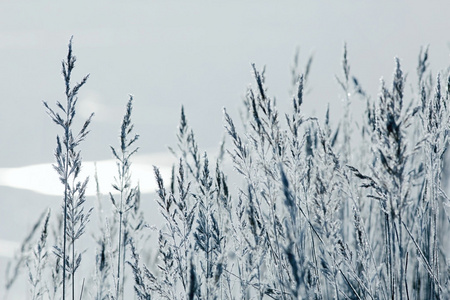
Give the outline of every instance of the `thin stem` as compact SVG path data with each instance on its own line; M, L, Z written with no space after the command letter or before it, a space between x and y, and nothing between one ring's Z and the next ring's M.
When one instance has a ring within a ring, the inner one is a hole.
M64 195L64 214L63 218L64 222L63 241L63 300L65 300L66 290L66 251L67 235L66 237L67 231L67 211L68 197L68 193L69 185L68 187L69 159L69 147L68 143L69 135L68 127L66 127L65 132L65 147L66 153L65 153L64 176L65 176L64 181L65 188ZM69 108L68 110L70 100L66 91L67 99L66 122L67 124L69 119Z
M75 300L75 240L73 240L72 243L72 299Z
M125 157L125 155L122 151L122 164L121 183L120 189L121 191L120 200L119 221L119 238L118 243L119 241L118 248L118 267L117 280L117 284L116 299L119 299L120 291L121 283L120 285L121 277L121 255L123 255L121 250L122 246L122 234L123 212L123 198L125 169L124 161Z
M123 214L122 210L120 211L119 212L119 236L118 255L118 265L117 282L116 299L119 299L120 285L120 273L121 267L120 269L121 263L121 256L122 238L122 218ZM122 206L122 199L121 201L121 208Z

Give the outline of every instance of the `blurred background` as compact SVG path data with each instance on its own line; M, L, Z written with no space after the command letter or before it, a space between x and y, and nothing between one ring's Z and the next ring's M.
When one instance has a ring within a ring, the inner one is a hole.
M133 116L136 132L140 134L136 171L144 191L143 200L150 211L154 207L152 164L168 169L172 161L167 146L176 146L176 133L182 104L202 150L216 150L224 135L223 108L236 118L248 85L254 84L250 63L255 63L258 70L266 69L266 83L269 95L275 96L281 111L288 111L292 94L291 73L295 53L299 48L299 66L302 71L310 55L314 55L304 107L305 114L316 115L322 119L329 104L332 122L340 117L343 94L334 76L342 77L341 66L343 47L346 41L351 72L373 98L377 95L380 77L389 82L394 68L394 57L399 56L412 88L416 85L415 74L420 47L430 45L431 68L435 73L449 66L450 2L433 0L426 1L386 0L373 1L353 0L329 1L282 1L275 5L273 1L135 1L101 0L68 2L40 1L1 1L0 9L0 173L0 298L3 292L5 264L40 214L50 206L58 214L62 197L57 195L60 188L51 167L58 129L46 113L41 101L47 101L52 108L57 101L64 103L64 85L61 74L61 62L66 55L68 41L73 34L73 50L78 59L73 78L77 82L89 72L90 78L79 94L78 117L83 120L95 112L90 134L81 146L83 158L91 171L94 160L105 167L98 174L111 175L109 167L113 166L109 145L117 145L119 129L129 94L133 94L135 99ZM106 182L101 191L107 194L111 189Z

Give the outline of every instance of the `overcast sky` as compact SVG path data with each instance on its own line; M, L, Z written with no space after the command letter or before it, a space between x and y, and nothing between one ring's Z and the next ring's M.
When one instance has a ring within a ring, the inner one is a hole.
M347 42L352 72L372 95L376 96L380 77L391 78L395 56L399 56L413 86L418 53L422 45L430 45L431 62L434 72L449 66L450 1L408 1L404 0L276 1L90 1L2 1L0 5L0 131L1 143L0 168L13 168L52 163L57 129L46 114L42 104L43 99L53 106L56 101L64 101L64 87L61 75L61 60L65 57L70 36L74 36L74 52L78 59L73 79L80 80L87 72L92 75L80 94L78 113L84 119L92 112L96 114L86 141L82 146L84 159L92 161L111 159L109 145L116 145L120 122L130 93L135 96L135 110L133 116L137 131L141 136L139 143L143 154L166 151L168 145L176 145L175 134L182 105L203 149L214 149L219 143L223 134L222 108L226 107L231 116L237 117L242 98L249 84L253 84L251 62L261 69L266 65L266 81L269 94L276 97L281 108L287 109L290 98L290 70L296 48L300 46L300 64L304 65L309 55L314 55L309 87L310 91L305 101L305 112L322 115L328 103L337 116L343 96L333 76L342 74L340 67L343 45ZM0 240L20 241L37 216L48 205L58 204L59 199L20 189L0 186ZM3 272L4 260L0 260L0 272Z
M42 99L53 105L57 100L62 101L64 87L60 73L60 61L65 57L69 36L74 35L74 51L78 59L74 78L78 80L87 73L91 74L88 84L81 91L78 111L83 118L93 111L96 115L91 128L92 133L85 143L84 157L92 160L111 158L107 145L115 143L121 117L129 94L135 95L135 122L141 137L141 147L143 152L164 151L167 145L173 145L181 105L185 105L188 118L197 133L201 146L213 147L219 142L223 127L222 108L226 107L234 116L248 85L253 83L250 64L255 63L259 69L266 65L267 84L270 94L276 96L281 107L289 103L290 71L296 47L300 46L300 64L304 64L310 54L314 54L310 85L311 91L306 100L307 109L323 112L327 103L339 108L340 92L334 78L335 73L339 75L343 44L347 41L352 71L367 89L376 95L380 76L390 79L394 64L393 56L399 56L405 68L414 74L419 46L431 44L431 61L438 67L447 66L449 61L448 36L450 25L448 14L449 1L376 1L346 0L341 1L283 1L284 5L275 5L268 1L80 1L73 2L37 1L13 1L0 4L0 90L3 108L0 112L0 129L4 146L0 158L0 167L12 167L52 161L52 152L56 130L43 109Z

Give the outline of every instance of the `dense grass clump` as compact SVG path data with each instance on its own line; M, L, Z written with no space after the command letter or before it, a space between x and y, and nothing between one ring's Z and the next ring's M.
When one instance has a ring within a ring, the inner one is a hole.
M81 159L78 146L88 133L89 118L77 135L71 134L77 94L87 77L71 88L71 74L75 61L70 42L67 60L62 63L68 104L57 104L62 116L44 104L53 121L63 128L63 135L57 139L55 168L64 186L62 219L51 220L50 213L43 214L24 244L17 265L26 264L29 270L30 294L33 299L82 299L295 299L450 299L450 246L447 237L450 228L450 201L446 193L448 178L446 152L450 130L450 77L447 71L433 76L428 66L428 48L420 51L416 82L412 93L399 59L395 59L393 76L390 85L382 79L379 94L373 97L366 92L351 71L346 46L343 53L342 74L336 78L345 95L342 119L334 126L327 111L322 124L317 117L304 115L302 104L307 100L304 92L312 60L308 61L304 75L293 71L294 92L290 112L282 114L267 91L264 73L252 66L256 85L247 90L240 124L224 109L226 144L222 144L216 158L200 150L183 108L177 133L177 146L170 150L177 158L169 183L163 177L157 165L153 168L157 184L156 203L164 220L154 244L147 243L151 231L140 206L139 186L132 186L131 163L138 139L131 120L133 99L130 95L120 130L119 148L110 147L117 162L118 173L112 187L118 194L109 196L111 205L99 195L99 228L88 228L94 235L96 254L93 272L76 276L83 252L75 246L87 227L91 211L84 209L87 180L78 181ZM361 120L354 121L351 102L357 99L367 104ZM48 240L51 224L60 222L62 230L54 230L53 241ZM11 287L18 270L10 274L7 288ZM235 172L224 173L228 163L233 165ZM158 254L151 260L147 254L153 250Z

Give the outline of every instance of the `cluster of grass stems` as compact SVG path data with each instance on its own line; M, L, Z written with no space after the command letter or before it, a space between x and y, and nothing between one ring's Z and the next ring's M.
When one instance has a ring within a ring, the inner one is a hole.
M134 144L138 139L131 120L133 100L130 96L120 130L120 146L111 148L118 170L109 199L98 192L98 229L92 229L95 245L95 266L93 272L82 274L77 272L86 252L77 248L75 243L84 236L93 208L87 209L85 193L88 179L79 179L82 162L79 145L88 134L90 117L77 133L73 133L78 90L86 83L88 75L72 87L71 74L76 60L70 42L68 54L62 68L65 85L66 104L57 103L57 112L44 103L50 117L63 131L57 138L55 169L64 188L61 214L52 219L49 211L41 216L8 270L6 290L11 287L22 266L27 266L31 299L377 299L450 299L450 245L448 237L450 221L450 201L445 192L449 178L446 152L450 127L450 79L447 69L436 76L429 71L428 48L420 51L417 72L417 82L413 84L407 81L399 59L395 59L394 74L390 85L381 80L380 91L376 98L368 95L350 70L346 46L344 50L341 76L335 76L343 94L343 115L336 126L332 126L328 109L322 124L317 117L303 115L302 109L312 58L308 61L304 73L298 72L298 56L293 69L293 92L291 112L282 115L278 110L275 101L267 92L264 73L252 66L256 84L247 90L239 127L225 109L224 116L228 145L222 144L215 159L200 150L182 107L176 147L170 150L177 158L170 181L165 183L157 166L153 167L157 183L156 202L164 221L153 244L147 243L152 232L140 206L139 186L132 186L131 159L138 149ZM355 122L351 110L353 101L365 102L365 114ZM224 169L230 160L236 172L225 174ZM155 250L156 257L148 256Z

